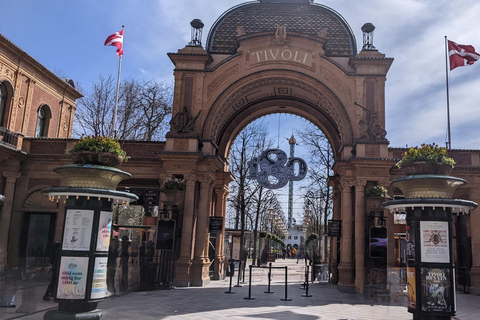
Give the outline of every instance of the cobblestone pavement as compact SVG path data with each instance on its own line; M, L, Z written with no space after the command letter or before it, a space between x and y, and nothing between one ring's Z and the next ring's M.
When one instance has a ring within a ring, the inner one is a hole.
M288 277L287 298L292 301L282 301L285 297L285 276L284 269L272 269L271 293L263 293L267 290L268 269L253 268L252 277L251 296L253 300L244 299L249 296L248 283L241 283L241 287L232 287L233 294L225 294L229 289L229 280L214 281L209 285L201 288L195 287L129 293L125 295L104 300L99 306L103 313L103 319L254 319L297 319L302 320L325 319L337 319L341 320L354 319L361 320L365 319L396 320L412 319L412 315L406 310L406 298L402 296L384 301L379 297L374 298L364 295L340 292L335 285L315 283L309 285L309 297L303 297L306 293L302 286L305 271L303 264L296 264L296 260L278 260L273 265L277 267L288 265ZM44 287L33 292L34 296L27 297L38 309L27 314L17 313L15 309L3 308L0 312L0 319L41 320L46 310L56 307L56 303L41 301ZM453 320L476 320L480 318L480 296L459 293L457 295L457 307L458 313ZM235 276L233 284L238 284ZM248 280L248 268L245 280Z

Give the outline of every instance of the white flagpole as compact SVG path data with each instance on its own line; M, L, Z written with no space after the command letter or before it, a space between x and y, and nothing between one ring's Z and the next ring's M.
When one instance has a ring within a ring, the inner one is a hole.
M118 103L119 90L120 82L121 67L122 57L124 55L120 55L119 58L119 62L117 78L117 84L116 89L115 102L113 116L112 120L111 137L114 138L116 137L116 122ZM122 25L122 26L122 31L126 30L124 25ZM123 40L122 42L122 51L123 49Z
M451 148L451 139L450 120L449 99L449 80L448 75L449 69L448 56L449 58L448 51L448 43L447 36L445 36L445 50L446 70L446 83L447 103L447 129L448 135L447 148L450 152Z

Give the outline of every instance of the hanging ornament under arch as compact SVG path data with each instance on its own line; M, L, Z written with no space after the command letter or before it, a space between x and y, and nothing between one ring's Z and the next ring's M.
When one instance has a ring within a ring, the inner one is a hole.
M261 155L252 159L248 162L249 166L249 172L246 178L256 180L262 186L269 189L278 189L283 187L290 181L299 181L305 178L307 171L307 164L303 159L296 157L288 158L287 154L281 149L274 148L263 151ZM295 165L298 165L298 171L295 170Z

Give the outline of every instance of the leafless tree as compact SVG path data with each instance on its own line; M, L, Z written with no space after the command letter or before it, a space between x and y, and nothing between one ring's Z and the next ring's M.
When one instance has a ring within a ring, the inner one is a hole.
M151 81L142 81L134 79L126 79L120 85L115 136L124 140L141 140L150 141L163 139L168 129L168 124L172 109L172 86L165 82ZM110 135L115 100L116 86L116 80L111 76L106 77L100 76L98 82L94 83L92 91L88 93L78 102L75 116L76 124L73 131L75 135Z
M258 215L258 211L255 205L260 199L257 193L262 190L256 181L247 179L249 168L248 162L273 144L268 138L267 125L263 120L259 119L246 127L236 138L231 148L229 156L230 170L235 180L230 184L230 195L228 203L230 208L229 212L234 212L234 229L241 229L241 252L244 253L244 231L247 227L246 222L248 218L251 228L254 220L258 224L258 218L254 214Z
M313 209L312 213L317 225L311 231L321 234L325 232L328 219L331 215L333 206L332 203L332 193L331 189L328 185L328 177L332 174L333 158L333 154L330 143L322 131L312 124L307 124L303 130L297 131L297 135L303 146L307 149L309 168L307 177L309 182L307 187L309 195L314 195L310 203L310 209ZM327 249L327 237L324 237L323 252L323 258L326 259Z

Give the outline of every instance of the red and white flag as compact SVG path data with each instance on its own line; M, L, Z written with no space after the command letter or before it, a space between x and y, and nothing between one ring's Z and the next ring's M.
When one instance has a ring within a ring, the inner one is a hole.
M448 50L450 66L450 70L457 68L455 67L470 65L480 59L480 54L475 52L475 48L470 45L461 45L449 40L448 41Z
M106 40L104 44L106 46L113 46L117 47L116 53L119 58L124 53L123 48L123 42L124 30L120 31L115 33L109 36Z

